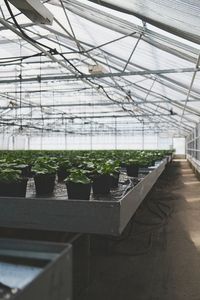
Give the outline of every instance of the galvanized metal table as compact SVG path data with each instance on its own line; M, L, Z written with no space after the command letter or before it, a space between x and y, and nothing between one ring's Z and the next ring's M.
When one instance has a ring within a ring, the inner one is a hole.
M164 159L153 169L134 187L130 190L119 200L112 200L104 199L87 201L89 200L74 200L51 198L0 198L0 227L15 228L20 228L55 231L72 232L95 234L120 235L139 206L164 170L167 163L167 159Z
M0 239L0 282L7 287L5 290L5 297L2 299L25 300L72 300L72 250L71 245L46 242L40 242L11 239Z

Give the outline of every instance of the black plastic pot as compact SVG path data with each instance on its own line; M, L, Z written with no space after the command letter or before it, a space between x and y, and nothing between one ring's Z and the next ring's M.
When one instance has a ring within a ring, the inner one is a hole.
M119 172L117 173L113 176L111 176L111 188L117 188L119 183L119 177L120 173Z
M139 166L132 165L128 165L126 166L127 174L128 176L133 177L138 177L139 167Z
M26 178L23 179L19 181L13 182L6 182L0 181L0 197L4 196L7 197L24 197L26 196L26 192L27 184L28 179L24 179Z
M91 183L86 184L80 183L76 183L68 181L67 180L66 184L68 196L68 199L78 199L89 200L90 198L91 187Z
M61 182L67 177L69 176L70 172L67 171L66 168L62 167L59 167L58 172L57 170L58 181Z
M14 167L14 169L22 171L21 172L21 176L23 177L27 177L25 178L30 177L32 176L31 169L32 166L30 165L25 165L21 164L23 165L18 165Z
M126 168L127 164L125 162L121 162L120 166L123 168Z
M99 175L101 176L97 176L93 177L93 181L92 186L93 190L93 194L97 195L98 194L108 194L110 193L111 183L111 176L109 175Z
M53 193L55 184L55 174L36 174L34 177L35 186L36 190L36 194L39 195L49 195Z
M155 164L156 160L152 160L149 164L149 166L155 166Z

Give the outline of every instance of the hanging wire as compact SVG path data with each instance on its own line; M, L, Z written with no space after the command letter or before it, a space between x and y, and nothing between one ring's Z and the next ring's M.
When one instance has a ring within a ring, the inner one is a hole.
M79 50L78 54L79 53L80 54L86 52L87 57L89 58L97 64L97 62L91 55L87 53L83 46L82 46L78 40L76 40L75 39L73 35L71 35L69 31L57 20L58 19L54 17L54 19L59 26L75 41ZM72 53L77 53L75 52L74 52ZM81 49L83 50L80 50Z
M35 44L36 42L39 45L44 47L50 50L50 51L53 49L48 46L35 40L26 34L24 30L21 27L17 21L14 14L13 13L9 3L8 0L4 0L6 6L11 16L13 21L14 21L15 25L25 38L29 39L29 40Z
M25 33L24 31L18 23L16 19L8 2L8 0L4 0L8 10L16 26L23 36L32 43L35 44L39 45L48 49L50 54L53 55L59 54L71 67L81 75L83 75L83 73L76 68L63 54L58 52L57 49L54 49L46 45L35 40Z
M68 62L73 68L74 69L81 75L82 74L83 76L83 73L78 70L72 63L70 64L69 59L68 61L63 54L58 52L56 49L53 49L49 47L49 52L52 54L57 54L61 55L66 62ZM105 93L105 89L103 88L102 90L107 98L113 101L116 101L113 99L112 98L111 96L110 98L108 97L109 95ZM97 84L93 82L87 79L87 81L92 83L95 84ZM102 87L99 85L96 86L100 89ZM41 43L40 44L45 47L45 45ZM31 38L26 35L29 39L30 40ZM8 2L7 0L4 2ZM36 42L35 39L34 42Z
M17 28L18 28L24 37L33 43L36 44L42 45L44 47L48 48L51 55L59 54L80 76L81 74L80 78L81 77L85 75L72 63L61 53L58 52L57 49L53 49L49 47L45 47L47 46L43 44L36 41L30 37L23 31L18 23L15 18L14 14L13 14L11 9L7 0L4 0L9 11ZM96 83L88 78L86 78L86 81L91 84L97 86L97 90L101 90L108 99L116 103L118 102L111 97L109 95L105 90L103 86L102 86L97 83Z

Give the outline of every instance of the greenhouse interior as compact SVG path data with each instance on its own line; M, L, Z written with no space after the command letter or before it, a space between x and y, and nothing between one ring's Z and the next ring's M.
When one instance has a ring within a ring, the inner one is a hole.
M200 2L196 0L39 0L0 0L0 215L0 300L200 300L200 217L200 56Z

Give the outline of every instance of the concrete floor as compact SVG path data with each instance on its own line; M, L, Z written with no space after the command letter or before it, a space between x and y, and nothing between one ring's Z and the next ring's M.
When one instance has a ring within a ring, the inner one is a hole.
M91 283L87 292L80 300L134 300L200 300L200 183L196 178L188 164L185 160L178 160L173 162L159 179L156 185L135 214L122 237L117 239L98 237L92 239L93 253L91 263Z

